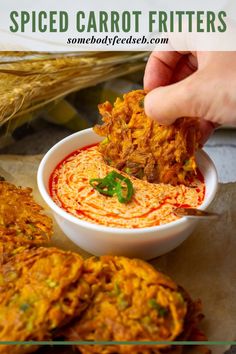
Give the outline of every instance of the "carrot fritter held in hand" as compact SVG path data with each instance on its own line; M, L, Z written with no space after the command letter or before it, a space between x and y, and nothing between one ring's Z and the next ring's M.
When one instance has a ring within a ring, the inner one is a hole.
M103 120L104 124L95 126L94 130L98 135L105 136L105 140L99 145L99 149L105 160L109 165L136 177L155 183L169 183L175 185L179 183L187 184L190 177L195 173L197 168L194 154L199 145L200 133L198 119L194 118L180 118L173 124L169 126L161 126L156 122L147 117L144 111L144 101L145 93L142 89L128 93L123 96L123 100L118 97L113 106L108 101L99 105L99 110Z

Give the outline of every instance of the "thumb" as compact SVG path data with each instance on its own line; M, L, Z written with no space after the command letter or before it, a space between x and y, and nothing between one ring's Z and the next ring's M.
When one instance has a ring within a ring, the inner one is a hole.
M146 95L144 103L145 111L148 117L155 119L159 123L164 125L168 125L173 123L177 118L184 117L194 117L199 116L199 95L201 95L201 88L198 89L198 84L199 80L196 73L183 80L171 85L159 87L151 91Z

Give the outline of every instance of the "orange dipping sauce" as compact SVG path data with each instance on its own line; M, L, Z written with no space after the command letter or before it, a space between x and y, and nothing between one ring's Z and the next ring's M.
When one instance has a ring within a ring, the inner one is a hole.
M79 219L93 223L111 227L126 228L139 228L150 227L165 224L178 219L173 210L177 207L197 207L202 204L205 194L205 188L204 179L199 170L196 176L191 182L189 186L182 185L174 186L167 184L153 184L122 173L128 177L132 182L134 189L134 194L130 202L126 204L120 203L116 196L111 197L103 195L91 187L89 181L93 178L103 178L115 168L106 164L96 145L92 145L73 152L59 163L53 172L50 179L50 194L55 203L66 211Z

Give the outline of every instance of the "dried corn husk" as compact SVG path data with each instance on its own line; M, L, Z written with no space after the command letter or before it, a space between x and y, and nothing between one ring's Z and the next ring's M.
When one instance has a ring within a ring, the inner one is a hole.
M28 113L41 108L49 103L65 96L70 93L79 89L95 85L100 82L139 70L144 67L147 54L144 52L89 52L77 53L62 53L0 52L0 78L1 82L0 89L0 125L2 125L12 118Z

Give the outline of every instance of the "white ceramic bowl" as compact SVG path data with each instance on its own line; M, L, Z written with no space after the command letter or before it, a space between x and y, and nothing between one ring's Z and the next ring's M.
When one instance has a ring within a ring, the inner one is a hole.
M40 164L37 177L39 190L43 198L51 209L58 224L65 234L76 244L90 253L96 255L102 255L107 254L141 258L146 260L154 258L172 250L182 243L192 232L196 225L197 221L185 217L164 225L137 229L115 228L91 223L78 219L56 205L49 195L49 179L51 174L59 162L72 152L79 148L99 142L102 139L94 133L92 129L87 129L71 135L62 140L50 149L43 158ZM204 201L199 209L206 209L210 204L215 196L217 189L217 173L214 164L205 152L199 151L197 157L198 165L205 179L206 187L206 192Z

